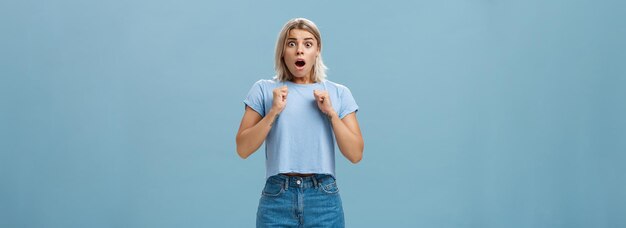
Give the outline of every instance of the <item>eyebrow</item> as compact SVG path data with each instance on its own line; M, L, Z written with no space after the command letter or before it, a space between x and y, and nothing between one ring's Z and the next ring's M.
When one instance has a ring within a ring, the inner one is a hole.
M310 37L306 38L303 40L314 40L314 38ZM295 38L287 38L287 40L298 40Z

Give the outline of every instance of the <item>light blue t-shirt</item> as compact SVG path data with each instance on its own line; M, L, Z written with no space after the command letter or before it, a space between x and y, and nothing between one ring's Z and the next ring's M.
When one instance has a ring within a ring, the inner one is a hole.
M274 79L272 80L259 80L252 87L244 101L244 103L264 117L271 109L273 101L273 89L284 85L288 86L287 104L274 123L265 141L266 167L266 178L282 173L311 173L335 175L335 139L331 124L327 117L320 111L314 98L313 90L328 90L333 107L340 118L357 111L358 107L349 89L345 86L327 80L313 84L297 84L289 81L283 82Z

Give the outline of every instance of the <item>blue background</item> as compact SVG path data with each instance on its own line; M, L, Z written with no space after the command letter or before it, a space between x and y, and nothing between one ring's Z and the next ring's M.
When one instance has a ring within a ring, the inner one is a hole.
M254 81L273 76L273 51L279 29L291 17L306 17L317 23L322 32L325 62L329 67L329 79L349 86L361 108L358 114L366 144L363 161L354 166L338 153L337 171L348 227L626 227L626 40L626 3L622 1L508 1L488 0L360 2L310 1L306 2L133 0L125 1L20 0L0 2L0 227L253 227L260 192L264 182L264 150L260 150L244 161L235 154L235 137L244 109L242 101Z

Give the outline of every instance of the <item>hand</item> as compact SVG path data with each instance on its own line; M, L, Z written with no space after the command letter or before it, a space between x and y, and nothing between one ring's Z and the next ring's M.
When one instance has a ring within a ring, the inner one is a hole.
M314 90L314 96L319 109L321 110L321 112L330 117L335 114L335 110L333 109L331 101L329 95L327 91Z
M278 87L273 90L273 103L270 112L274 111L277 114L281 113L284 108L285 108L287 100L288 91L288 87L286 86L280 86L282 87Z

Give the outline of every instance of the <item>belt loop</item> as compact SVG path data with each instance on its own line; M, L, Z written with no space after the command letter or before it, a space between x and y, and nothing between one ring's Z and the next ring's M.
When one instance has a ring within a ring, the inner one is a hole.
M315 190L316 188L317 190L318 184L318 182L316 177L314 176L316 175L312 175L311 178L313 182Z
M285 186L285 190L288 190L289 181L289 177L287 176L286 175Z

